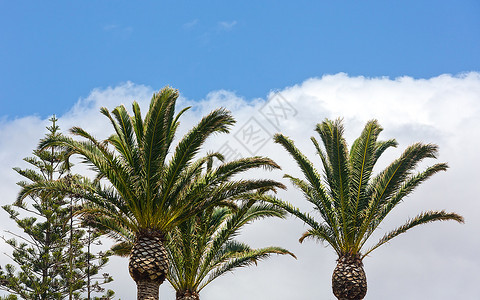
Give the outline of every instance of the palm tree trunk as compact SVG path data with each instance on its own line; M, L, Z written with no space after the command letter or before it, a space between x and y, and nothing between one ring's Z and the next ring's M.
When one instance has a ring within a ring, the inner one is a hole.
M177 291L176 294L176 300L199 300L200 298L198 293L187 290L188 291Z
M332 287L334 295L340 300L361 300L365 297L367 290L367 282L365 273L363 268L363 264L359 256L344 255L338 259L337 264L332 277Z
M159 300L159 286L165 279L168 272L168 259L167 252L163 244L163 236L160 232L148 231L146 230L137 234L137 237L131 253L129 264L129 271L131 276L137 284L137 300Z
M159 289L160 283L153 281L146 280L142 281L138 281L136 282L137 286L137 300L158 300L159 298Z

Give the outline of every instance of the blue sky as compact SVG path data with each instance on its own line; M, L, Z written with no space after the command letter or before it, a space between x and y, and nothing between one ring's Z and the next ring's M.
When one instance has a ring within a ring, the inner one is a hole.
M253 155L251 145L241 138L245 128L260 130L265 141L253 154L269 156L281 165L282 171L267 173L263 171L252 175L282 181L289 189L279 192L279 197L306 211L312 210L299 192L283 178L283 174L302 175L287 153L272 140L273 133L283 132L313 161L319 163L309 137L315 134L313 128L325 118L344 117L347 141L350 145L368 120L376 118L385 129L381 139L397 138L399 147L388 152L383 163L396 159L408 145L419 141L439 144L440 158L427 163L448 162L450 169L426 182L384 220L377 238L422 211L444 209L465 216L466 224L433 224L414 230L372 253L364 260L369 286L367 299L427 299L450 300L456 298L478 300L479 239L473 239L480 227L480 188L478 184L480 109L480 2L476 0L439 1L340 1L86 1L0 1L0 173L1 205L12 203L20 191L16 183L22 179L11 168L30 168L22 159L30 155L45 134L49 116L55 113L64 132L73 126L79 126L102 139L111 133L108 121L98 113L101 106L110 108L138 100L144 113L153 92L168 84L180 90L179 106L194 106L182 118L178 136L193 126L204 115L220 105L230 110L237 121L230 134L216 136L207 142L204 151L220 151L226 144L243 157ZM254 267L237 271L220 278L201 292L202 299L223 300L226 293L233 300L256 299L334 299L331 289L331 277L336 258L334 251L314 242L297 243L306 226L297 219L252 223L238 238L254 247L281 246L295 253L299 259L275 257ZM110 285L120 299L135 299L135 284L128 274L126 258L113 258L107 269L116 279ZM13 221L0 208L0 229L19 233ZM174 299L174 292L165 282L160 289L161 299ZM269 114L282 103L293 109L289 114ZM0 239L0 253L10 253L11 249ZM10 262L8 256L0 254L0 267ZM78 163L74 172L82 173L85 167Z
M186 98L197 100L204 98L210 91L222 89L233 91L249 99L266 96L269 91L300 83L307 78L343 72L353 76L361 75L369 77L387 76L391 78L406 75L416 78L428 78L445 73L457 74L463 72L480 70L480 2L472 0L457 1L382 1L0 1L0 115L9 119L34 114L45 117L54 113L63 115L80 97L86 97L93 88L112 86L128 81L158 89L167 84L177 87Z

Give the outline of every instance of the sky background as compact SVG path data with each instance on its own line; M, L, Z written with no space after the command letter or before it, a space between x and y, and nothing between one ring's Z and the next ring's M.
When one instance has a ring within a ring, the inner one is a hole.
M111 108L138 100L146 112L151 94L169 84L181 92L179 107L194 106L183 118L180 135L212 109L223 106L231 110L237 121L230 134L216 137L205 145L205 150L234 150L237 155L269 155L282 166L282 171L250 174L281 180L284 173L298 175L298 169L281 147L270 141L274 132L281 132L291 137L305 154L319 164L309 139L316 124L326 118L344 117L348 144L358 136L366 121L376 117L385 129L381 139L397 138L399 147L386 153L381 166L398 157L403 149L415 141L432 142L440 146L439 161L449 162L450 169L426 182L388 217L371 243L422 210L444 209L462 214L467 222L462 225L450 222L432 224L415 229L373 252L364 262L369 286L366 299L477 299L480 212L478 176L479 161L480 93L480 2L476 1L180 1L47 1L0 1L0 172L1 204L11 204L19 190L15 183L21 179L11 168L28 166L21 160L30 154L46 131L49 115L58 114L63 131L77 124L100 137L106 137L111 130L98 111L101 106ZM202 299L221 300L228 294L230 299L334 299L330 284L336 257L332 249L311 241L299 244L298 239L305 228L299 220L290 218L286 220L267 220L249 225L239 238L256 247L278 245L293 251L299 258L274 257L254 267L225 275L200 292ZM135 285L128 275L126 259L114 258L108 267L115 280L111 285L121 299L135 299ZM311 209L291 185L278 196L307 211ZM0 212L0 229L16 229L5 213ZM174 294L167 283L161 286L161 299L174 299ZM245 137L249 129L258 132L259 145ZM9 263L8 258L1 253L0 266ZM6 245L0 243L0 252L10 252ZM437 161L431 160L424 167Z

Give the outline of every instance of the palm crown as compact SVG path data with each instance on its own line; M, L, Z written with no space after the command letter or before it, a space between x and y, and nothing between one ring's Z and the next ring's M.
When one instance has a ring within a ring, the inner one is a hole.
M70 151L70 155L80 154L84 161L92 166L97 173L97 178L93 181L75 181L74 192L79 193L94 204L90 209L97 209L98 213L120 222L132 232L151 231L167 232L195 213L210 205L207 201L216 201L220 198L201 198L199 193L206 192L204 187L211 183L206 181L192 183L191 179L195 174L195 168L189 168L193 158L199 151L206 139L214 133L227 132L229 127L235 122L229 112L223 109L215 110L205 117L179 141L171 156L172 146L180 117L188 108L175 115L175 106L178 92L170 88L165 88L152 97L149 110L143 120L137 101L132 104L134 114L131 117L123 105L115 108L111 114L105 107L100 110L110 121L116 132L104 141L99 141L80 127L72 127L71 133L84 139L80 141L67 137L42 140L40 147L53 144L61 145ZM23 197L37 187L32 186L30 190L26 190L18 197ZM106 179L110 185L102 185L102 179Z

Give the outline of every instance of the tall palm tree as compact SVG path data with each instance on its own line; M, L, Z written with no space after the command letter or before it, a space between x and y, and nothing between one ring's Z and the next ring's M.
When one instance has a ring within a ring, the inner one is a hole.
M133 245L130 255L129 270L131 276L137 284L137 299L158 299L159 287L166 277L169 268L167 251L164 244L166 235L177 226L192 216L214 205L227 205L231 194L251 191L256 189L282 187L279 183L269 180L255 180L226 184L212 192L211 186L217 186L218 178L211 174L199 180L191 180L198 176L199 163L192 163L195 156L200 150L206 139L214 133L228 132L234 120L230 113L224 109L216 109L206 116L181 139L173 150L172 146L180 117L188 108L175 115L175 106L178 95L177 90L167 87L153 95L148 112L143 120L137 101L133 103L133 115L129 114L123 105L115 108L111 113L104 107L100 112L110 120L115 133L103 141L99 141L83 129L75 127L70 130L72 134L83 139L79 141L66 137L43 140L39 146L59 145L70 151L70 155L77 154L97 172L96 180L85 179L48 186L31 186L23 191L19 197L24 197L38 189L61 189L88 200L90 204L85 209L90 215L103 216L105 221L103 226L109 228L110 235L116 237L132 235ZM279 167L270 160L261 158L245 164L248 166Z
M367 291L367 283L362 261L369 253L399 235L416 226L435 221L452 220L463 222L463 218L456 214L443 211L429 211L421 213L401 226L384 235L379 241L366 250L362 250L368 239L392 209L396 206L419 185L434 174L447 169L447 164L441 163L435 164L420 172L415 172L416 166L426 158L436 158L438 146L431 144L416 143L408 147L401 156L376 175L371 173L380 156L389 148L397 145L396 140L380 141L376 140L382 129L376 120L368 122L360 136L355 140L349 152L343 134L344 128L340 119L333 121L328 119L315 127L324 145L323 150L315 138L311 139L322 162L324 176L321 176L312 163L297 149L292 141L279 133L273 138L295 159L306 179L285 175L295 186L299 188L321 218L317 220L309 214L301 211L285 201L275 199L271 201L305 222L310 228L300 237L300 242L307 238L311 238L327 242L336 252L338 256L337 265L333 273L332 282L333 293L339 299L347 299L358 300L363 299Z
M195 186L200 182L211 181L210 185L201 187L205 190L196 195L203 198L220 196L223 200L231 200L224 206L217 206L208 208L189 218L167 233L165 243L169 256L169 271L166 276L177 292L177 300L198 299L200 290L217 277L236 268L246 266L268 257L272 254L292 254L286 250L278 247L268 247L260 249L251 249L248 245L242 244L232 240L238 233L242 226L259 218L272 217L284 217L286 212L266 202L257 203L258 195L277 188L284 188L283 184L268 180L235 180L231 178L257 167L278 168L276 164L268 158L256 157L243 158L223 164L213 170L213 158L217 158L223 161L223 156L218 153L213 153L199 159L189 166L190 172L197 175L191 176L189 185ZM94 203L84 210L86 216L90 217L94 226L112 236L118 242L111 247L115 254L121 256L129 256L135 243L135 234L121 222L98 211Z

